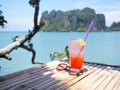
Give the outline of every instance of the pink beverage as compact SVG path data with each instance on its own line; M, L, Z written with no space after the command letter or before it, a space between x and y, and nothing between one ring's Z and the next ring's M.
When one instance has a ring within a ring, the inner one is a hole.
M69 49L70 61L70 65L73 69L74 68L82 69L84 64L84 55L85 47L85 43L83 39L73 39L75 40L70 40L69 43Z

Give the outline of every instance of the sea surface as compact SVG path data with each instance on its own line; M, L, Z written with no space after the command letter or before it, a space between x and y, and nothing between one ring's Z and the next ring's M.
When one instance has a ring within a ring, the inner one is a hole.
M109 64L116 65L120 65L120 32L91 32L88 37L86 41L85 57L85 61L95 62ZM85 34L85 32L47 32L39 32L32 38L31 42L35 44L34 45L33 47L36 51L36 56L35 61L45 63L47 63L51 61L50 57L50 53L53 51L60 51L64 49L68 44L68 42L71 38L72 39L84 38ZM0 76L12 73L29 68L37 65L31 64L31 59L32 55L31 52L29 52L21 48L19 48L17 49L12 51L10 54L12 58L11 62L3 58L0 58ZM0 32L0 48L2 48L6 46L11 43L12 43L12 38L17 35L21 38L22 37L23 37L28 33L26 32Z

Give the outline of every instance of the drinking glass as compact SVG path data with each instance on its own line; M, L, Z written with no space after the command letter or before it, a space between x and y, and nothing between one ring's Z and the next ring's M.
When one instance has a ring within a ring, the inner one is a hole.
M84 54L85 48L85 44L80 44L80 40L78 39L73 39L69 40L68 46L69 48L69 50L70 61L70 65L73 69L74 68L82 69L84 64Z

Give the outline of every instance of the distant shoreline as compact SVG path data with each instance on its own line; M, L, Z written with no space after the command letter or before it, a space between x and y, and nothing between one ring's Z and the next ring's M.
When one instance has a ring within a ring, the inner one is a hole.
M29 32L27 31L6 31L2 30L4 31L0 30L0 32ZM101 32L99 33L104 32L120 32L120 31L90 31L93 32ZM60 33L58 31L38 31L41 32L57 32ZM62 32L68 32L68 31L59 31ZM73 32L74 31L70 31L69 32ZM77 32L77 31L76 30L76 32ZM83 32L84 34L84 31ZM81 31L81 33L82 33L82 32Z

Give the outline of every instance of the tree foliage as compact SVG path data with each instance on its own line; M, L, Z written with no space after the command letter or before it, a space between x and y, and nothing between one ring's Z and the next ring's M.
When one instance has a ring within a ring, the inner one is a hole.
M2 14L3 13L1 9L0 12L0 25L3 29L6 22L7 24L7 22ZM0 6L1 6L1 5L0 4Z
M113 22L110 28L112 31L120 31L120 22Z
M69 60L69 53L68 46L67 46L63 49L65 50L59 51L53 51L50 53L50 57L52 61L56 59L59 59L60 60L64 58L68 58Z
M29 0L29 2L30 6L34 7L39 4L40 0Z

